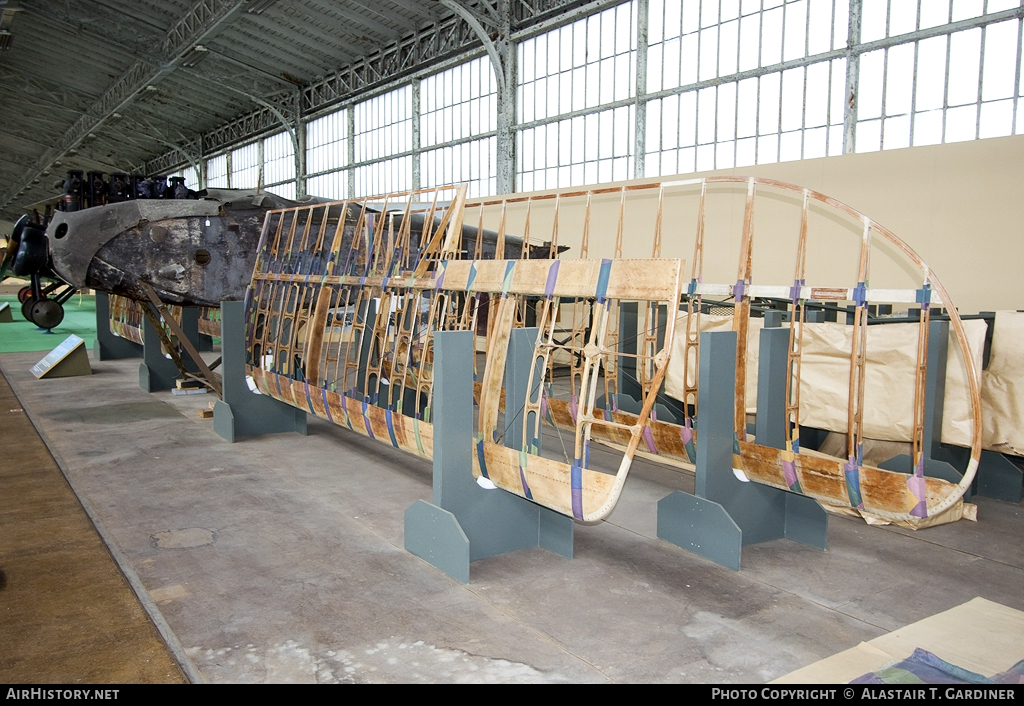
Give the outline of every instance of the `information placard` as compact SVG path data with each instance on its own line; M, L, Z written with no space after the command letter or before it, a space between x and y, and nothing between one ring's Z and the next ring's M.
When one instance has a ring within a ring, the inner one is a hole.
M51 378L84 375L88 375L92 373L84 340L76 335L72 334L62 342L33 367L31 369L32 374L38 379L45 377Z

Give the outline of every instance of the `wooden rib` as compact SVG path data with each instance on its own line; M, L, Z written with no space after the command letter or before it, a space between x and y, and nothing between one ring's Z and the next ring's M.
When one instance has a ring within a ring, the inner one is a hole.
M683 396L684 414L690 419L697 414L698 401L700 334L700 322L702 303L702 295L696 292L696 285L702 281L707 182L702 180L693 260L691 264L691 282L694 286L694 292L687 299L687 325L684 338L684 355L683 368L684 390ZM689 414L691 405L694 411L693 415Z
M740 440L745 439L746 427L745 385L746 379L746 344L749 324L750 304L749 296L744 292L741 300L734 303L734 329L737 333L737 343L735 399L735 430ZM747 180L748 188L746 200L741 251L738 276L738 283L742 282L746 288L751 282L752 264L753 216L754 206L755 180L751 178Z
M652 248L652 258L657 259L661 257L663 221L664 189L660 187L658 197L658 203L654 233L654 240ZM622 258L622 253L621 246L623 230L623 223L625 207L625 190L623 190L620 205L619 220L619 224L616 243L616 258Z
M474 260L480 260L482 257L483 229L484 217L483 209L481 206L479 215L477 235L475 240L474 253ZM499 242L503 243L504 234L502 232L499 236Z
M865 385L866 342L867 332L867 302L862 305L855 306L853 329L853 344L851 348L851 360L848 402L847 441L848 460L861 464L862 458L863 420L863 408ZM858 274L858 281L866 287L869 270L871 223L869 219L862 217L863 231Z
M802 342L804 330L806 308L800 298L801 289L806 273L806 255L810 197L808 191L804 189L797 257L794 278L794 295L790 305L790 326L787 356L785 433L787 442L787 450L792 452L799 439L800 384L802 356Z
M924 425L926 398L926 386L928 359L930 308L930 304L922 303L920 311L920 315L915 375L914 410L912 445L912 458L915 470L926 452L930 451L924 448ZM927 275L923 286L928 287Z
M544 389L545 375L549 369L551 355L554 348L554 335L557 319L558 299L552 298L543 300L540 315L537 322L538 334L530 365L529 381L538 380L538 390L528 389L524 407L524 431L529 428L528 423L532 419L531 437L523 439L523 447L531 447L532 454L539 452L532 444L533 439L540 439L543 420L541 409L545 394Z
M440 259L457 259L459 255L457 244L462 231L464 210L467 188L466 184L459 184L455 189L455 195L452 203L445 211L445 218L448 222L447 233L440 254Z
M592 194L588 191L586 201L583 228L580 250L580 259L588 259L589 245L590 225Z
M556 194L551 237L550 241L548 259L556 259L558 254L558 233L561 196Z

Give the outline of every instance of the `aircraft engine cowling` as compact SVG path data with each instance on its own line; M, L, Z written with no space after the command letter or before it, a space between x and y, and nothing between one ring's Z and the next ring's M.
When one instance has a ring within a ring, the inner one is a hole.
M36 224L28 223L23 226L20 236L20 241L11 268L15 276L24 277L39 273L47 266L48 257L47 239L43 227Z

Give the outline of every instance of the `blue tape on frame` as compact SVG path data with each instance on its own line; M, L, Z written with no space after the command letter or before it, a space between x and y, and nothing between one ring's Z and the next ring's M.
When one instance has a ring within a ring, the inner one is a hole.
M853 300L858 307L866 306L867 302L866 291L867 287L865 282L861 282L853 289Z
M610 276L610 271L613 260L607 259L602 259L596 291L595 295L598 303L603 304L605 300Z
M571 475L570 479L572 512L574 517L579 520L583 520L582 499L582 467L579 458L575 462L571 467Z

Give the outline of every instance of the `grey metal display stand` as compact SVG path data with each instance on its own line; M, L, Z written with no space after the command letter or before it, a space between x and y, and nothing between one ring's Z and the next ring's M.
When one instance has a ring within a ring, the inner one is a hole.
M969 450L958 447L944 447L941 443L949 330L948 321L931 321L929 326L928 357L926 384L923 449L925 453L925 476L938 478L958 484L964 475L957 468L966 468L969 458ZM1001 500L1018 503L1022 500L1022 471L1001 454L989 451L982 451L975 482L964 495L965 502L971 498L972 493ZM913 460L910 455L901 454L879 464L880 468L909 474L913 472Z
M282 432L296 432L303 435L307 433L307 413L270 397L251 392L246 381L245 358L245 321L244 302L226 301L221 303L222 389L223 399L216 402L214 408L214 432L233 444L237 437L251 436Z
M639 306L638 302L624 302L619 305L619 353L617 368L617 386L618 392L615 396L615 404L618 409L638 415L642 408L643 389L638 380L636 352L638 348ZM682 424L685 417L684 404L665 395L665 385L663 381L658 392L659 402L655 403L654 414L658 420ZM656 344L659 349L663 346L668 320L668 306L662 305L658 307L656 326ZM603 408L606 403L602 395L597 401L597 406Z
M572 519L499 489L483 489L472 476L473 432L473 378L474 334L471 330L434 333L434 381L432 411L433 433L433 504L419 499L405 512L405 549L464 584L469 582L471 561L538 546L568 558L572 558L574 527ZM526 384L540 382L527 380L537 329L513 330L505 373L507 400L525 399ZM523 415L507 405L505 416L505 443L512 448L522 447Z
M180 373L174 361L164 355L159 334L153 327L148 316L143 316L143 362L140 366L139 375L140 387L147 392L174 389ZM194 346L198 346L199 337L198 326L198 309L194 307L183 307L182 311L181 328ZM187 370L195 372L199 369L187 355L182 358ZM144 302L142 306L150 306Z
M110 313L109 294L97 290L95 295L96 311L96 337L94 345L94 358L99 361L143 357L143 347L133 341L115 335L110 328Z
M810 497L739 479L733 472L735 376L737 333L730 331L701 333L700 355L696 473L695 495L677 491L658 502L657 533L660 538L734 570L740 570L742 546L785 537L822 550L827 547L828 516L818 503ZM758 443L780 448L785 442L785 383L788 328L762 329L759 368L758 420L765 429L758 434Z

